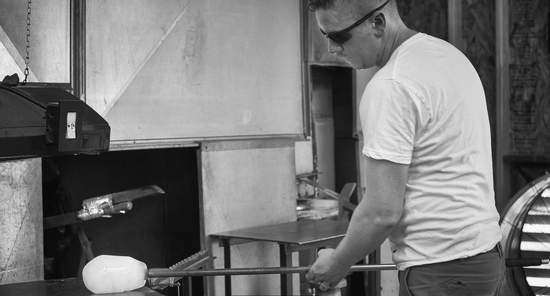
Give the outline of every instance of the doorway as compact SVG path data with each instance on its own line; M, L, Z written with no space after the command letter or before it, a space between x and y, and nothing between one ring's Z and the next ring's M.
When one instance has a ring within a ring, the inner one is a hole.
M315 66L310 67L312 86L312 100L311 104L312 118L312 128L315 168L319 172L318 179L319 185L337 192L341 191L345 184L351 182L359 183L357 149L359 140L357 134L356 121L354 70L348 67L324 66ZM349 279L348 286L343 292L349 295L366 295L365 278L365 273L353 273ZM360 187L358 186L351 197L350 201L357 204L359 200ZM357 264L364 264L363 260Z

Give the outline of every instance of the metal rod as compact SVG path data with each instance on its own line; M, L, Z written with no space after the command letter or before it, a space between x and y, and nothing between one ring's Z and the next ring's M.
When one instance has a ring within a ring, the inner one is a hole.
M533 266L537 266L550 263L550 259L538 258L507 258L505 261L506 267L516 267Z
M235 275L245 275L270 274L306 273L310 268L310 266L300 266L296 267L276 267L254 268L238 268L216 269L182 270L152 269L148 269L148 278L167 277L179 277L202 276L212 276ZM350 272L376 271L389 270L396 270L396 266L393 264L378 264L376 265L355 265L350 268Z
M148 278L175 277L180 278L184 277L203 276L220 276L243 275L276 274L305 273L312 267L308 266L297 266L295 267L274 267L252 268L236 268L214 269L182 270L171 270L164 268L149 269L147 273ZM524 266L541 265L550 263L550 259L532 258L527 259L517 258L508 258L506 261L506 267ZM350 272L380 271L387 270L396 270L396 264L367 264L365 265L354 265L350 267Z

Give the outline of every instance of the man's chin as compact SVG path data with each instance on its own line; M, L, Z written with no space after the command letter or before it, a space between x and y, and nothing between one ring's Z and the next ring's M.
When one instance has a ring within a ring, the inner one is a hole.
M357 70L363 69L362 68L361 66L357 64L352 61L345 59L343 60L348 63L351 67Z
M356 70L360 70L363 69L363 68L353 64L349 63L348 63L350 66Z
M356 70L360 70L369 68L371 67L367 67L363 64L356 63L355 61L347 59L348 58L340 58L344 61L350 66Z
M348 63L348 65L357 70L363 69L363 65L361 65L350 59L349 59L345 56L338 56L341 60L347 63Z

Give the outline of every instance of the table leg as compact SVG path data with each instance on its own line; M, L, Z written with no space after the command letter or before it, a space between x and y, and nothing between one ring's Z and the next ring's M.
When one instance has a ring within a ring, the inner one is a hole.
M193 296L192 285L192 277L187 277L187 295L191 296L192 294ZM184 294L185 296L185 293Z
M281 294L282 296L291 295L292 293L292 274L282 274L280 275L281 283ZM292 266L292 252L289 257L288 255L287 257L286 249L287 245L285 244L279 244L280 258L280 265L281 267L285 267Z
M368 291L368 295L379 296L380 294L381 289L380 276L380 271L368 271L367 274ZM371 264L379 264L380 262L380 252L377 250L372 253L368 255L368 263Z
M221 239L221 242L224 248L224 268L231 268L230 246L230 242L229 239ZM225 275L225 295L227 296L231 296L232 294L231 275Z

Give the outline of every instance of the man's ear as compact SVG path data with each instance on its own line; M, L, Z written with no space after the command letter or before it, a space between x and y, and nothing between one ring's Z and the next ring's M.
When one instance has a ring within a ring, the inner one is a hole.
M380 12L373 16L373 23L375 31L375 35L380 38L383 34L385 30L387 24L386 20L387 21L385 14L382 12Z

